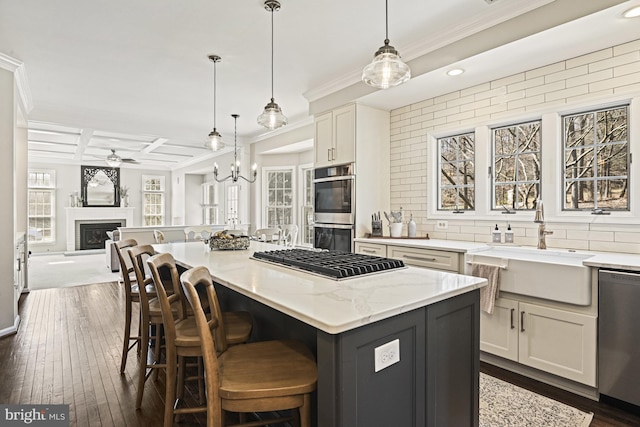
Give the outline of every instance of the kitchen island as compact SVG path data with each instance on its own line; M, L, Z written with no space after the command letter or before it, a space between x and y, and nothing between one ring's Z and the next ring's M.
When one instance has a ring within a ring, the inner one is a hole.
M247 251L211 251L201 242L153 245L157 251L171 253L181 267L208 266L216 285L224 309L247 309L253 314L255 327L251 340L287 337L301 339L316 353L318 367L318 384L314 424L323 427L428 426L443 425L478 426L479 320L479 288L487 284L485 279L411 267L338 281L252 259L252 252L279 249L274 245L253 241ZM399 350L399 361L375 371L375 349L396 340Z

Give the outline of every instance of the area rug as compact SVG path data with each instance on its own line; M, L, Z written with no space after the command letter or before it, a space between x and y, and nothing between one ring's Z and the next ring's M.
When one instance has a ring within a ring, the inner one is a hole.
M590 425L593 415L540 395L490 376L480 373L480 427L586 427Z

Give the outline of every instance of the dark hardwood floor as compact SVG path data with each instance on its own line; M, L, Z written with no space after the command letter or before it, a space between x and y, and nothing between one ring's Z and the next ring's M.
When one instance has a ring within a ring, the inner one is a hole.
M15 404L70 404L71 426L162 426L164 387L163 375L156 383L151 378L147 381L141 410L135 411L136 384L138 369L135 350L130 352L125 374L120 375L119 370L124 320L124 290L116 283L109 283L74 287L40 290L22 296L20 308L22 321L18 333L0 340L0 402ZM640 417L606 404L592 401L504 370L482 363L481 371L594 414L593 427L614 426L640 426ZM204 425L204 416L186 416L180 425L186 427ZM193 392L187 400L187 404L196 405Z

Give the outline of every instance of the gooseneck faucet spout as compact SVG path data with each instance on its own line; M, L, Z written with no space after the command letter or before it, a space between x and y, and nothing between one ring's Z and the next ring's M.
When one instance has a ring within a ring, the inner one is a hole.
M545 226L544 219L544 209L542 200L538 199L536 202L536 208L534 222L539 224L538 231L538 242L537 249L546 249L546 235L550 235L553 234L553 231L547 231Z

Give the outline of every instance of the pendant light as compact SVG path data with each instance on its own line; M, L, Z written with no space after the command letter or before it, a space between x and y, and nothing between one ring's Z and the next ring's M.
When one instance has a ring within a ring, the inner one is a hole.
M257 166L255 163L252 167L252 178L250 179L240 175L240 162L238 161L237 148L237 118L240 116L237 114L230 115L234 118L234 161L230 166L231 171L230 175L222 179L218 179L218 167L217 163L214 163L214 179L218 182L223 182L229 180L235 183L240 179L242 179L250 183L256 182L257 172Z
M118 155L116 153L114 149L111 149L111 154L108 155L105 160L108 166L113 167L118 167L122 162L122 158Z
M225 145L220 134L218 132L216 128L216 65L221 59L221 57L217 55L211 55L207 58L213 63L214 72L213 73L213 130L209 134L207 139L205 142L204 147L210 150L215 151L222 149Z
M274 37L273 12L280 10L281 4L275 0L266 0L264 4L266 10L271 12L271 97L270 102L266 105L262 114L257 119L258 124L270 130L280 128L288 123L287 117L283 114L281 109L274 99L274 80L273 76L274 72Z
M411 78L411 72L409 66L401 60L397 50L393 46L389 45L388 30L388 0L385 0L385 35L384 46L380 47L376 53L372 62L363 69L362 77L362 81L368 85L381 89L385 89L402 84Z

